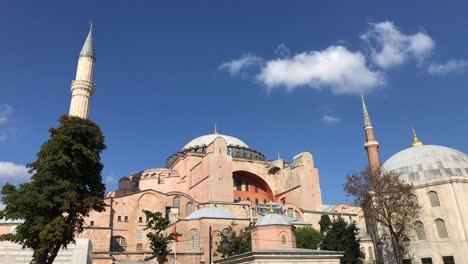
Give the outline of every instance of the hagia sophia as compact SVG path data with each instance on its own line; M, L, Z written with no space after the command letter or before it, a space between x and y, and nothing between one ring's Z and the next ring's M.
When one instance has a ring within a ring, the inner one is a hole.
M255 142L245 142L238 138L220 133L215 128L212 134L198 136L173 153L169 153L164 168L151 168L120 178L117 189L108 193L105 198L106 210L100 213L94 211L86 220L86 228L79 238L89 238L91 242L93 263L114 263L118 261L132 261L142 259L151 252L146 237L146 220L143 209L162 213L172 221L168 233L176 225L181 237L177 247L177 262L182 263L207 263L220 258L220 254L210 253L209 236L213 231L226 232L226 228L234 221L238 227L280 225L319 227L318 223L322 215L328 215L332 218L341 217L348 221L355 221L360 229L361 249L365 256L365 263L375 263L375 244L367 231L361 208L347 204L327 205L322 202L319 170L314 163L314 155L306 151L297 154L290 161L281 159L271 160L254 147ZM423 207L422 215L414 223L414 237L406 263L468 263L468 169L468 158L466 154L448 147L423 144L414 133L412 146L393 155L381 167L386 170L399 172L405 181L414 185L418 202ZM72 95L69 115L88 119L95 86L93 82L93 71L96 61L92 27L79 56L76 78L71 85ZM378 150L379 146L365 102L362 97L365 145L370 168L381 166ZM268 235L277 248L290 248L296 239L289 233L274 228ZM266 235L252 235L253 250L266 242ZM5 232L14 224L1 222L0 231ZM220 242L220 236L214 236L214 242ZM282 215L276 218L272 214Z

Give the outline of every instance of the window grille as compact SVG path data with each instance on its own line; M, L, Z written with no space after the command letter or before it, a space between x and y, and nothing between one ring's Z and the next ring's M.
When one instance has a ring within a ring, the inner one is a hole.
M186 215L188 215L192 213L193 211L192 206L192 202L188 202L186 205Z
M425 240L427 239L425 229L423 223L419 221L417 221L414 226L415 228L418 240Z
M120 236L115 236L112 238L111 251L114 252L123 252L126 250L127 244L126 240L124 237Z
M138 230L137 233L137 240L142 240L143 238L143 230Z
M143 244L141 243L137 243L136 246L136 250L138 251L142 251L143 249Z
M189 250L199 250L200 248L200 239L199 232L197 229L193 229L189 231L188 236L188 246Z
M439 238L448 238L448 234L446 226L445 221L441 219L436 219L435 222L436 227Z
M455 261L453 256L444 256L442 257L443 261L443 264L455 264Z
M180 198L181 197L178 196L174 197L173 202L173 207L179 209L180 207Z
M430 191L428 194L431 206L433 207L437 207L440 206L440 202L438 196L438 194L434 191Z

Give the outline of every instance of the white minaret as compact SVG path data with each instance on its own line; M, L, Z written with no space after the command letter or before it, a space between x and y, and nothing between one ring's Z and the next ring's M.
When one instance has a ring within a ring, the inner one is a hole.
M93 28L90 22L90 30L87 37L79 56L77 68L76 79L72 83L71 87L72 95L70 107L69 115L78 117L88 119L89 115L90 109L91 98L94 92L95 88L93 81L93 73L94 65L96 60L95 57L93 39Z

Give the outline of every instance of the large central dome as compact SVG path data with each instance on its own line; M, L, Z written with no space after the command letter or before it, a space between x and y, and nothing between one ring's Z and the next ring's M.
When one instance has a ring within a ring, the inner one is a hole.
M410 183L422 182L440 179L452 176L463 176L468 177L468 156L461 152L447 147L434 145L421 145L423 146L412 147L401 151L394 155L383 164L383 168L388 171L394 171L400 173L403 180Z
M199 147L204 145L207 146L211 144L217 137L219 137L223 138L226 142L228 146L236 146L240 147L249 148L249 146L241 140L237 138L231 136L219 134L214 133L216 134L210 134L201 136L196 138L192 140L183 147L182 150L192 148Z

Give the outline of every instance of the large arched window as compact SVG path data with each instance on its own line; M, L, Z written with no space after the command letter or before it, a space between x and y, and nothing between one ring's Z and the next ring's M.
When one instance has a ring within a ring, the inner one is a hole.
M433 207L437 207L440 206L440 202L438 196L438 194L434 191L430 191L428 194L431 206Z
M193 211L192 204L193 206L192 202L188 202L186 205L186 215L188 215L192 213Z
M193 229L189 231L188 236L188 249L191 250L200 250L200 239L199 232L197 229Z
M446 225L444 220L440 219L436 219L435 222L436 227L439 238L448 238L448 233Z
M293 212L295 211L291 208L288 208L287 211L287 215L288 217L293 218L294 217Z
M111 251L114 252L123 252L126 250L127 244L126 240L124 237L120 236L114 236L113 238L112 236Z
M415 222L414 226L417 236L418 240L425 240L427 239L425 229L423 223L419 221Z
M180 198L181 197L178 196L174 197L173 202L173 206L174 208L178 208L179 210L180 206Z

